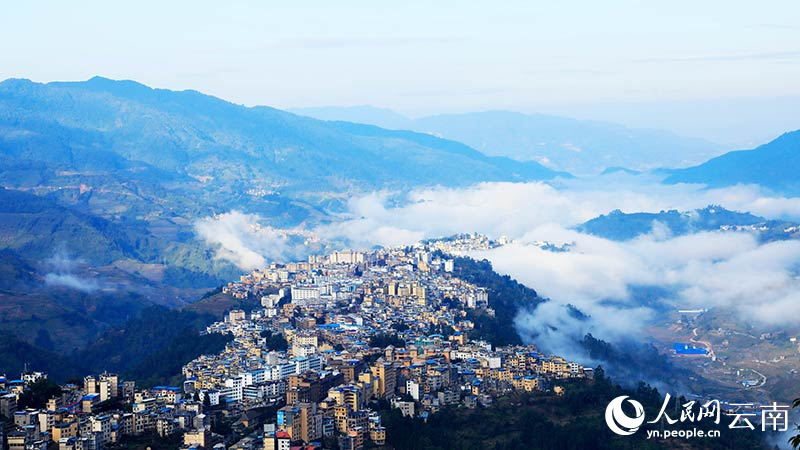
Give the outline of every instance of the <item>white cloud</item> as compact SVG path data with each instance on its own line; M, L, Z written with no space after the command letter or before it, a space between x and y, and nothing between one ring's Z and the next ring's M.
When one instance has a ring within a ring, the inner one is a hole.
M49 273L45 275L45 283L52 286L62 286L88 293L94 292L100 288L99 284L95 281L86 279L72 274L64 273Z
M353 199L349 205L349 217L345 220L316 230L322 237L330 239L345 238L353 247L368 247L375 244L384 245L408 244L424 238L474 231L495 236L519 237L540 226L550 224L570 227L616 209L626 212L654 212L673 209L684 211L701 208L711 204L718 204L733 210L746 211L769 218L800 219L800 198L770 197L768 193L755 186L738 186L721 189L708 189L695 185L663 185L648 177L619 174L586 180L572 180L560 181L558 186L542 183L512 183L502 182L482 183L466 188L427 188L414 190L402 196L398 205L393 205L388 192L377 192Z
M518 330L524 335L539 335L537 342L544 347L569 354L571 340L590 332L609 341L642 335L644 327L661 311L683 308L732 308L744 322L767 327L795 326L800 312L800 281L797 271L800 266L800 241L782 241L760 245L752 234L731 232L707 232L661 240L646 236L626 242L614 242L555 227L542 227L525 235L560 242L565 238L574 243L569 252L553 253L522 241L485 252L475 252L473 256L490 260L499 272L508 274L553 300L532 311L524 311L517 319ZM644 306L632 294L634 287L657 286L666 294ZM573 304L592 318L586 322L576 321L562 305L567 303Z
M579 233L568 228L615 209L631 212L677 209L683 212L716 203L727 208L767 216L800 219L800 198L770 197L768 193L750 185L721 189L704 189L700 186L659 184L648 178L620 175L589 180L560 181L558 187L542 183L483 183L467 188L424 188L401 195L379 191L351 200L348 213L333 223L317 227L312 231L324 240L338 241L351 248L409 244L421 239L474 231L495 237L506 235L517 240L513 244L474 256L490 258L496 270L510 275L553 300L518 318L517 325L524 335L537 334L556 349L589 332L610 341L640 335L646 323L664 308L724 306L734 308L748 321L777 326L795 323L800 311L798 268L800 264L800 241L761 244L749 233L710 232L674 237L662 224L655 223L652 233L621 243ZM279 260L299 251L273 230L258 228L259 217L234 212L197 223L196 230L206 241L218 247L218 257L228 259L243 268L263 267L266 257ZM640 286L659 287L664 297L644 306L631 294ZM528 243L542 240L556 244L575 243L568 252L548 252ZM571 316L563 304L572 303L592 318L583 322Z
M95 280L82 277L76 274L79 270L81 265L85 264L84 260L70 258L67 254L65 250L61 249L45 261L46 265L51 271L45 275L44 279L46 284L52 286L60 286L81 291L87 293L91 293L101 288L101 285Z
M349 219L316 230L326 239L343 239L352 247L365 248L375 244L390 245L413 243L419 239L475 231L497 237L504 234L516 239L517 243L474 256L489 258L499 272L508 274L553 300L540 306L534 313L519 316L516 324L523 335L538 334L537 342L564 351L587 332L611 341L641 335L646 324L663 308L730 306L749 321L772 325L791 324L800 312L796 268L800 262L800 243L793 241L761 245L752 234L711 232L675 237L661 224L655 223L651 234L621 243L582 234L568 228L618 208L626 212L697 209L712 204L774 218L800 219L800 199L773 197L756 186L737 186L718 190L689 185L663 185L646 178L621 175L590 180L566 180L557 187L542 183L483 183L467 188L429 188L412 191L398 201L384 191L351 200ZM658 286L667 296L651 305L641 306L631 293L636 286ZM528 243L544 240L557 244L575 243L568 253L550 252ZM565 304L572 303L592 318L583 322L570 315Z
M288 259L295 258L300 254L300 248L293 244L288 234L261 225L262 219L256 215L246 214L236 211L231 212L199 220L195 224L195 230L199 237L216 250L215 257L232 263L244 270L249 270L266 267L267 260L284 261Z

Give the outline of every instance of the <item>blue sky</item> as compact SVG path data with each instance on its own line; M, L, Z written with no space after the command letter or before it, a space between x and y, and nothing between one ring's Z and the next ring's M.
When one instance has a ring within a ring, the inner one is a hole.
M137 80L156 87L198 90L240 103L289 107L368 104L395 109L409 115L494 109L552 113L617 121L638 126L660 127L733 143L755 142L785 129L800 128L785 116L800 110L800 2L790 0L765 2L711 1L621 1L391 2L387 1L207 2L16 2L4 5L0 23L0 78L23 77L39 81L86 79L94 75Z

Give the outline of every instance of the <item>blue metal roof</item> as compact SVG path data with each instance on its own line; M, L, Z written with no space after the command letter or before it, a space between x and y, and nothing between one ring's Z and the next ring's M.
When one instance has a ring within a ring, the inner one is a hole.
M673 346L674 351L679 355L703 355L708 354L708 350L704 348L700 348L695 346L691 344L681 343L674 343Z

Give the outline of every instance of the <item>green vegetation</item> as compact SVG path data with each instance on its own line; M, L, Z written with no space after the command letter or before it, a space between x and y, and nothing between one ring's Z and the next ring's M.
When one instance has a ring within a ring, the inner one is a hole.
M185 311L211 316L221 319L227 312L233 309L240 309L249 312L255 309L261 308L260 302L260 298L250 295L243 299L232 297L234 296L216 289L203 296L201 300L190 304L182 308Z
M694 374L687 370L675 367L667 356L658 352L657 348L651 344L631 341L618 343L612 345L588 333L580 343L585 352L586 359L593 361L602 361L609 372L614 374L614 378L629 384L634 384L640 379L655 380L671 386L680 386L689 378L700 378L699 374Z
M2 354L3 370L17 373L25 361L33 363L43 359L56 376L71 376L75 371L63 367L76 365L63 362L98 338L104 331L121 327L144 308L154 304L177 306L197 297L197 290L220 283L217 275L233 276L230 266L214 259L191 235L168 239L151 233L151 224L135 219L113 220L98 216L80 205L62 204L53 195L39 196L26 192L0 187L0 328L0 332L13 336ZM14 348L21 341L39 350L20 355ZM59 356L51 357L40 350L51 351Z
M770 220L752 214L733 211L728 210L718 205L710 205L705 208L686 212L680 212L676 210L662 211L658 213L624 213L618 209L606 215L601 215L578 226L577 230L586 233L618 241L628 240L652 232L655 221L668 229L670 233L677 236L704 231L715 231L724 226L755 226L759 227L758 236L763 241L784 240L793 237L793 233L787 233L783 230L798 225L790 222Z
M261 332L262 337L266 337L267 341L266 345L269 350L284 351L288 349L288 343L282 333L273 333L269 330L265 330Z
M456 257L454 263L454 275L476 285L486 288L489 296L489 306L495 311L495 315L491 316L484 311L476 310L469 310L468 318L474 322L475 328L470 334L472 339L483 339L497 346L522 344L521 339L514 327L514 319L520 308L533 308L546 300L538 296L534 290L519 283L507 275L500 275L493 270L491 263L487 260L477 261L467 257Z
M321 215L318 206L298 199L312 197L319 203L329 200L333 191L416 186L422 184L466 185L481 181L500 181L550 179L560 174L534 162L521 162L501 157L488 157L466 145L423 134L341 122L325 122L266 107L247 108L193 91L176 92L151 88L131 81L116 81L96 77L85 82L40 84L25 80L6 80L0 84L0 131L0 158L0 182L13 187L54 186L75 186L54 194L61 199L115 215L142 218L209 215L222 204L271 217L278 225L299 223ZM245 194L251 188L263 188L263 192ZM280 194L271 189L280 185Z
M379 333L374 335L370 338L368 343L370 347L375 348L375 347L384 348L388 347L390 345L396 348L402 348L406 345L405 341L400 338L395 334L383 333Z
M632 436L620 436L611 432L605 423L604 412L611 399L626 394L644 405L647 418L656 418L664 400L656 390L641 382L635 389L625 389L611 382L599 369L595 381L571 381L560 384L567 390L563 396L543 393L514 393L497 399L491 407L471 409L448 407L426 419L402 417L398 410L383 411L383 422L387 429L388 444L399 450L443 450L448 449L471 450L552 449L574 450L593 449L645 449L686 448L687 441L683 439L646 439L646 431L658 429L658 425L645 424ZM693 448L714 449L767 449L761 434L743 430L731 430L723 420L718 426L707 420L693 423L685 422L672 425L668 429L715 429L721 432L720 438L697 438L689 442ZM686 399L671 399L682 404ZM669 412L675 408L670 404Z
M470 332L470 338L486 340L496 346L521 344L522 341L514 326L514 319L521 308L532 309L547 300L537 295L535 291L519 283L508 276L500 275L493 270L490 261L477 261L467 257L457 257L454 266L454 275L487 289L489 294L489 305L495 312L494 317L481 310L468 310L468 318L474 322L476 328ZM639 342L622 342L612 345L589 334L582 339L575 342L575 348L583 351L586 359L593 361L602 361L614 374L617 380L635 384L640 379L653 380L677 385L692 374L685 370L679 370L651 344ZM580 320L586 319L585 315L573 305L566 305L573 317Z
M175 337L160 350L146 357L139 363L122 372L128 377L139 381L145 386L169 384L178 384L181 380L180 375L181 369L184 364L202 354L212 354L220 352L233 337L216 333L197 336L197 330L186 327Z
M2 370L8 373L20 373L24 364L49 373L50 379L61 382L71 377L80 377L86 374L107 371L119 373L125 378L134 380L144 385L165 384L176 381L182 365L201 354L219 352L231 340L230 336L218 334L199 335L200 331L213 321L213 317L185 311L177 311L156 305L143 310L137 315L122 325L111 327L90 345L64 356L28 344L11 335L0 336L0 360L3 364Z
M152 224L139 220L110 220L84 208L80 205L62 204L52 197L34 195L26 192L0 187L0 234L3 238L0 242L0 250L11 250L32 266L41 265L74 264L78 262L94 266L110 266L120 260L137 263L127 265L130 278L138 271L140 276L150 283L161 283L175 287L212 286L221 282L223 276L233 276L231 265L212 259L205 249L191 236L160 236L151 232ZM147 277L140 264L166 265L162 274Z
M57 380L65 380L71 377L78 377L83 375L79 367L70 359L54 352L36 347L21 340L16 336L7 332L0 332L0 361L2 365L1 371L10 376L16 376L23 371L26 363L32 368L48 372L50 378Z
M402 188L429 184L466 185L479 181L503 181L553 178L559 174L538 164L485 155L465 145L427 135L353 124L324 122L265 107L248 108L198 93L153 89L131 81L115 81L97 77L85 82L42 84L20 79L0 82L0 328L31 344L65 354L77 352L110 326L120 325L150 303L178 307L197 297L196 293L236 277L239 269L218 258L195 237L195 221L220 212L220 205L268 217L272 227L319 223L331 212L346 208L346 194L388 187ZM194 307L195 311L217 313L227 308L209 299ZM54 267L54 257L70 261L70 270ZM46 275L52 272L62 284L47 284ZM36 320L23 312L37 310Z
M168 382L171 377L180 374L180 369L183 364L203 353L218 353L231 340L230 336L217 334L197 335L206 326L212 322L215 318L186 311L179 311L157 306L153 306L144 310L136 317L127 322L124 327L112 329L102 335L97 341L80 352L79 358L91 372L109 371L118 373L146 384L159 384Z
M144 449L157 450L173 450L180 447L183 444L182 433L176 433L163 437L159 436L155 431L139 435L126 435L119 444L111 447L116 450L140 450Z
M29 384L27 389L20 396L18 400L18 409L22 410L26 408L34 408L38 409L45 408L48 400L53 397L61 395L62 391L59 385L46 378L42 378L33 383Z
M397 322L392 325L392 328L398 332L408 331L409 327L408 325L402 322Z

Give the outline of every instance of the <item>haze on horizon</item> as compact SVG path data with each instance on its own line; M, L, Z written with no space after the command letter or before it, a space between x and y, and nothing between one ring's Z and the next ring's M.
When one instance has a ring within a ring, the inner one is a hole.
M652 3L627 0L610 4L584 1L533 4L525 1L505 2L501 8L490 2L405 2L392 4L355 1L335 2L308 1L282 5L263 2L214 3L210 1L157 3L150 0L126 4L89 1L78 4L48 1L7 4L0 20L0 78L21 77L37 81L82 80L97 75L118 79L132 79L156 87L197 90L239 103L287 108L333 105L371 105L388 108L410 116L501 109L611 121L637 127L661 128L742 148L763 143L784 131L800 128L795 119L800 111L800 26L795 23L800 4L787 0L759 4L729 1Z

